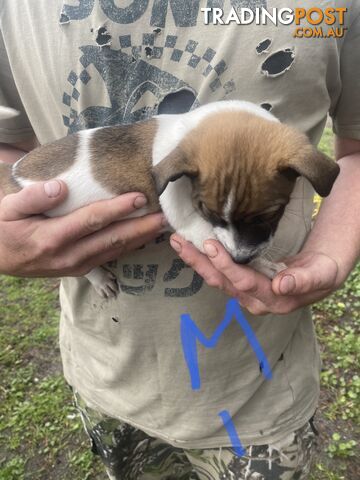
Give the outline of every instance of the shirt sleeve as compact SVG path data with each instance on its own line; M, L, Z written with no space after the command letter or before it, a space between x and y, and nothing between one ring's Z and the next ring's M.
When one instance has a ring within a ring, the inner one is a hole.
M2 35L0 30L0 110L2 106L13 108L18 111L19 115L10 119L0 119L0 143L15 143L23 141L35 136L35 135L25 111L13 77L11 68Z
M340 52L340 69L342 88L341 94L333 115L333 130L338 136L360 140L360 15L358 15L352 23L347 34Z

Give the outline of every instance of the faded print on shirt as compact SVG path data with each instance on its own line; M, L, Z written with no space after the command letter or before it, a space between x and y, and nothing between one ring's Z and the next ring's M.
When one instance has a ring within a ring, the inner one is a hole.
M70 134L84 128L141 121L159 113L181 113L199 106L199 90L205 82L208 86L207 101L211 100L211 95L216 93L216 99L223 99L236 90L236 80L225 74L228 66L225 60L217 55L217 51L212 42L210 47L205 34L200 39L196 32L197 27L205 22L201 7L224 7L224 0L210 0L206 3L199 0L192 1L164 0L135 0L123 8L114 0L79 0L64 3L60 18L60 23L64 30L72 23L77 22L80 28L87 28L83 21L96 14L103 22L88 31L90 44L78 45L81 52L78 68L70 71L62 101L67 110L62 119ZM83 110L78 108L81 93L86 94L86 87L91 88L94 67L98 73L108 94L107 105L98 104L89 106ZM267 7L266 0L231 0L231 5L234 9Z

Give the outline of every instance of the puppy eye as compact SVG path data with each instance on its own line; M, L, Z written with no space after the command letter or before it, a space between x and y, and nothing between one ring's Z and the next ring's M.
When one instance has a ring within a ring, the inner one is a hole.
M267 221L278 220L280 216L284 213L285 207L285 205L281 205L278 209L272 212L265 215L265 217Z
M225 228L228 226L228 222L226 221L215 212L209 210L207 206L201 201L200 200L198 205L200 210L207 219L213 224L220 227Z
M212 212L210 212L209 218L212 223L217 226L223 228L225 228L229 225L228 222L217 214Z
M274 211L256 216L251 218L251 223L256 224L260 224L267 223L278 220L284 211L284 207L280 207L280 208Z
M209 217L210 212L204 203L205 202L199 201L198 206L198 207L200 211L204 216L205 217Z
M219 226L223 228L225 228L230 224L227 221L221 218L219 218L218 223Z
M208 217L209 216L210 216L212 212L211 212L203 201L199 201L199 208L204 215Z
M267 213L263 213L258 215L252 215L245 218L243 220L245 224L258 225L266 224L270 222L274 221L278 219L282 212L281 209Z
M264 216L260 215L256 216L255 216L249 219L246 219L245 223L249 223L253 225L259 225L264 223L267 221L269 221L269 218L265 218Z

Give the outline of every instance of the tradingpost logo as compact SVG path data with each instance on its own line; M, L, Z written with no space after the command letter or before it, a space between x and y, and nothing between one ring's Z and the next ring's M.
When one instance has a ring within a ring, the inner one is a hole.
M243 7L236 10L233 6L230 11L226 12L221 8L213 7L200 8L204 16L204 22L206 25L211 24L216 24L227 25L233 23L240 25L248 25L252 24L261 25L266 25L270 24L279 25L295 25L293 36L296 38L342 38L347 30L344 26L347 9L342 7L335 8L331 7L324 9L313 7L308 9L302 8L275 8L271 9L259 8L252 9Z

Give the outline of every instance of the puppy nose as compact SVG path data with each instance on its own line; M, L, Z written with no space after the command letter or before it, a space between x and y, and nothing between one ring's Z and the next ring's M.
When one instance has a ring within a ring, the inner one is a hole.
M255 256L250 256L236 255L233 259L235 263L245 265L249 263L254 257Z

